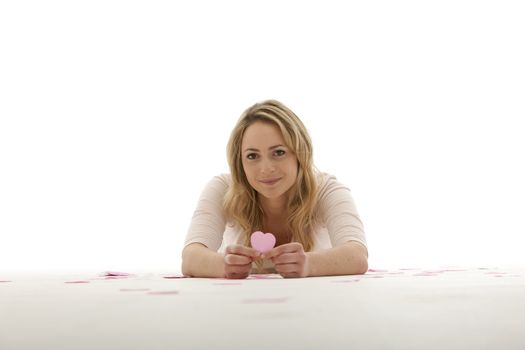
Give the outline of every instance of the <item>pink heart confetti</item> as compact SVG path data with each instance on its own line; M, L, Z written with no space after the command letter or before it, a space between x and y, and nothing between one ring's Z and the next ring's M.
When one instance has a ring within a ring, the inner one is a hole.
M78 280L80 281L67 281L63 283L74 284L78 284L87 283L91 283L88 281Z
M264 253L268 252L275 246L276 240L275 236L271 233L264 233L260 231L257 231L251 234L251 243L252 247L262 253Z
M103 276L110 277L127 277L132 275L129 273L123 272L107 271L105 272L104 272Z
M368 272L378 272L382 273L384 272L388 272L388 270L384 269L369 269Z

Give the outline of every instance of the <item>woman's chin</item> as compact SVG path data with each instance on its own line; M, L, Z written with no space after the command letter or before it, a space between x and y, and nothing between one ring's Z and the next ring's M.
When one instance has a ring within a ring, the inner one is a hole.
M283 194L282 192L272 191L258 191L259 194L266 199L270 199L271 200L280 198Z

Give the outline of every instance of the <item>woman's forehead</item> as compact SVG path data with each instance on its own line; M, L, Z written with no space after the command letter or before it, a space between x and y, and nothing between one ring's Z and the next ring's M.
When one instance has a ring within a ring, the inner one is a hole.
M279 145L285 145L284 139L280 130L278 126L272 123L267 122L263 122L257 121L250 125L245 131L242 142L242 146L243 150L246 148L267 149L274 146Z

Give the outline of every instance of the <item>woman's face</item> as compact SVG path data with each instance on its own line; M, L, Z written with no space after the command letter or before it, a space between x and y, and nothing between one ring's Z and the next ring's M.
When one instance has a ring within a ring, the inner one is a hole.
M245 131L242 142L242 164L249 183L261 195L269 199L277 199L284 195L294 184L296 180L298 165L297 158L286 145L281 132L278 126L269 122L256 121L248 127Z

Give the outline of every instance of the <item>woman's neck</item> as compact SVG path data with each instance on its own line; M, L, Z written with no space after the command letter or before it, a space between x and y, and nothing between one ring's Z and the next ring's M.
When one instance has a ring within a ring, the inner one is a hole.
M261 205L264 212L265 217L270 218L285 218L287 214L287 200L283 195L279 198L275 199L261 198Z

